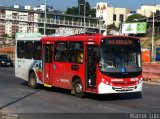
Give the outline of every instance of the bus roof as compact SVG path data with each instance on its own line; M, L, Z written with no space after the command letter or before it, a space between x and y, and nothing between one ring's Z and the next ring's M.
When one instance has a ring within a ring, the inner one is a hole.
M85 42L94 41L95 41L99 44L102 38L107 38L105 39L110 38L131 38L136 40L140 40L139 39L138 37L126 36L110 36L112 35L108 36L98 35L99 34L94 35L90 35L86 34L87 35L81 34L79 35L65 36L56 36L52 37L54 36L50 37L44 37L40 40L43 42L59 41L85 41L83 42L87 41Z
M25 41L23 40L28 41L40 41L42 37L23 37L21 38L16 38L16 40L21 41Z
M16 40L27 41L40 41L44 42L59 41L84 41L82 42L96 41L99 45L102 38L107 38L105 39L110 38L131 38L136 40L137 38L137 40L140 38L128 36L115 36L111 35L107 36L103 36L102 34L95 33L97 34L89 33L85 33L87 34L81 33L83 34L77 34L69 36L43 36L38 33L31 34L27 33L29 34L20 34L20 32L17 36L19 35L20 36L16 38Z

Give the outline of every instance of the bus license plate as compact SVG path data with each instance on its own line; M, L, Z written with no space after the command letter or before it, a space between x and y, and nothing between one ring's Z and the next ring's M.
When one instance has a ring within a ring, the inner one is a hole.
M129 90L131 88L127 87L122 87L122 90Z

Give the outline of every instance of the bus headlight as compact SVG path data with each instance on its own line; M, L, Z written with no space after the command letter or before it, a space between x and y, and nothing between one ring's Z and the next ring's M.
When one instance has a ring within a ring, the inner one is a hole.
M107 85L109 85L109 82L107 81L103 78L102 77L102 82Z
M114 84L106 79L102 78L101 81L103 83L106 85L108 85L112 86Z
M139 82L138 80L138 84L140 84L142 82L143 78L140 78Z
M138 81L138 78L131 78L131 82L134 82Z
M102 77L102 82L105 83L105 79L103 78Z

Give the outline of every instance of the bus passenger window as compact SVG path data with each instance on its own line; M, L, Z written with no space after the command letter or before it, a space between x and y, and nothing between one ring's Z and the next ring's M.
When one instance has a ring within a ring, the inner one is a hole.
M32 59L33 55L33 42L31 41L26 41L25 44L25 58L28 59Z
M22 41L18 41L17 44L17 58L23 58L24 56L24 42Z
M67 51L68 53L67 46L67 42L57 42L55 45L55 49L54 52L55 50L54 55L54 60L57 61L62 62L66 62L68 59L68 55Z
M83 49L84 51L83 43L81 42L70 42L69 49L69 53L70 59L69 57L69 62L78 63L82 63L83 61Z
M40 54L42 54L41 51L42 47L41 42L34 42L34 46L33 57L34 60L40 60L42 55Z

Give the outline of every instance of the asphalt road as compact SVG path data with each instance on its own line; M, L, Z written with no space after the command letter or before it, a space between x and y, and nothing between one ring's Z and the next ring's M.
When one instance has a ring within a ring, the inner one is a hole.
M58 114L54 117L58 117L60 115L64 118L68 117L69 118L77 117L89 115L93 118L93 117L105 115L102 117L110 116L112 117L116 115L119 117L127 116L129 119L130 114L135 113L142 113L146 114L155 113L160 113L160 85L144 84L143 88L142 97L138 93L130 94L120 94L117 98L113 95L99 95L87 94L87 97L83 99L78 98L74 96L70 95L70 91L62 89L54 88L48 88L42 87L39 89L32 89L28 87L25 81L19 79L14 76L14 68L4 67L0 67L0 112L4 114L9 113L16 114L20 114L24 118L30 114L27 119L34 118L31 116L41 116L37 118L43 118L49 116L53 116L53 114ZM3 119L6 118L2 114ZM160 115L157 116L160 118ZM12 115L15 116L17 115Z

